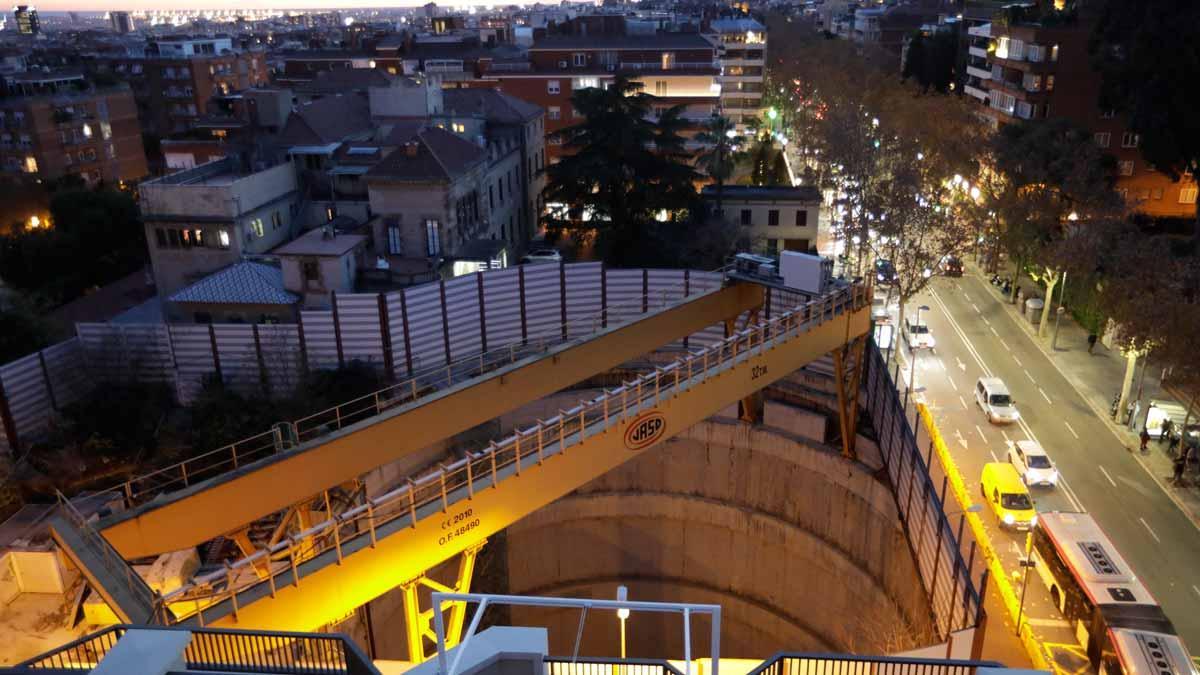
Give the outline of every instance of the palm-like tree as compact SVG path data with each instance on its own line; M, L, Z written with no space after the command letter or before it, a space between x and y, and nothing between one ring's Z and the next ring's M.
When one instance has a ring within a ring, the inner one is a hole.
M723 204L723 187L726 180L731 176L744 155L737 142L736 125L727 117L714 115L706 122L704 131L696 135L696 140L707 145L708 149L699 155L698 164L714 181L716 188L716 211L722 214Z

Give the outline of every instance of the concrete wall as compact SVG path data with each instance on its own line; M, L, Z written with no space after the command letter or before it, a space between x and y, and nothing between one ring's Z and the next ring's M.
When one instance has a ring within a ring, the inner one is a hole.
M877 480L869 468L844 460L830 450L808 447L773 429L709 421L508 528L509 593L612 597L617 583L626 583L633 598L717 603L723 606L722 654L759 659L781 649L887 652L930 641L927 604L887 485ZM636 617L629 625L630 657L669 657L683 653L680 619ZM542 609L513 609L514 624L570 626L571 630L551 630L552 653L570 653L576 618ZM615 653L617 632L598 616L599 628L585 631L581 654ZM707 627L698 619L692 635L706 636ZM694 638L692 647L706 653L703 639Z

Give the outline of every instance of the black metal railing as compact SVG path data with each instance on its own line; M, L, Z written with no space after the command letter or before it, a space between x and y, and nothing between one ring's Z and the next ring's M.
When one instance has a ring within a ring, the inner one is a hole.
M684 674L665 660L637 659L610 659L590 658L546 657L543 661L545 668L545 675L682 675Z
M348 637L337 634L296 633L203 628L191 630L191 638L184 652L184 661L189 669L239 673L257 673L323 675L379 675L379 671ZM49 671L54 672L87 672L96 667L113 649L121 638L131 630L182 631L187 629L115 625L18 664L9 672Z
M820 654L781 652L752 670L748 675L975 675L977 668L1004 668L997 662L874 656L861 656L838 654Z

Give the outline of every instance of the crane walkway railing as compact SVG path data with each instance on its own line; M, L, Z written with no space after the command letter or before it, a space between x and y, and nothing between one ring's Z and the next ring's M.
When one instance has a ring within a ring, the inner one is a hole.
M749 327L715 344L699 350L573 408L465 456L345 512L212 573L199 576L163 598L178 620L196 620L201 626L239 611L239 603L251 602L286 585L301 585L301 564L327 552L336 563L399 530L412 526L483 490L499 487L507 478L538 468L545 460L630 419L770 349L801 337L808 329L870 304L869 287L858 283ZM468 519L458 526L467 534L473 523Z
M533 356L546 353L558 345L585 339L608 327L632 321L668 307L679 299L692 300L705 296L716 289L696 291L697 279L689 283L667 287L606 307L599 313L573 319L557 326L552 336L514 342L442 365L424 368L395 384L296 420L276 424L269 430L129 479L110 489L121 494L129 508L147 501L164 492L179 490L234 470L379 415L391 409L414 402L446 389Z

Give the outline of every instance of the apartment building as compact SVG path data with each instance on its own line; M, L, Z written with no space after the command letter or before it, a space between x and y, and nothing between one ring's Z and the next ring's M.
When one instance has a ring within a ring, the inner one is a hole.
M40 19L36 8L28 5L17 5L13 11L15 28L19 34L29 36L38 35L41 31Z
M767 34L764 26L752 18L714 19L704 35L716 45L719 67L720 103L721 113L738 125L739 131L749 121L759 115L762 107L763 82L766 69Z
M89 184L137 180L148 173L134 97L126 84L97 88L80 73L50 73L35 71L8 77L11 95L0 100L0 172L11 178L52 180L76 174Z
M206 112L212 97L269 84L269 76L265 52L235 52L229 38L189 39L164 39L148 45L144 54L96 58L95 67L130 83L137 103L139 115L147 132L162 136L189 130Z
M1115 158L1118 169L1116 186L1130 208L1152 216L1194 217L1198 186L1190 175L1176 182L1145 161L1138 149L1140 140L1115 111L1101 108L1099 101L1101 77L1091 66L1088 48L1091 27L1084 18L1076 22L1041 25L1032 21L997 22L968 29L968 35L977 42L969 44L968 80L963 91L980 101L980 115L994 127L1017 120L1028 120L1055 117L1068 118L1092 132L1097 146Z
M684 117L698 124L720 111L721 101L720 69L714 44L697 33L668 33L647 35L606 34L592 35L554 35L537 39L528 52L528 61L494 62L484 74L484 80L494 80L499 90L539 106L545 111L548 161L553 162L561 155L561 144L552 134L581 120L583 115L572 107L571 98L575 91L612 81L617 72L630 73L643 87L643 91L656 97L655 113L680 104L685 106Z
M715 216L737 231L739 246L745 250L775 255L784 250L808 252L824 245L829 233L820 231L819 213L822 201L820 190L810 186L760 186L726 185L721 190L721 210L716 212L717 186L710 185L703 188L702 197Z
M169 301L174 294L219 271L240 262L248 255L264 254L293 238L295 206L299 194L294 167L289 162L261 171L248 171L234 158L226 158L139 184L140 204L152 268L160 298L164 299L163 313L169 318L181 316L180 310Z

